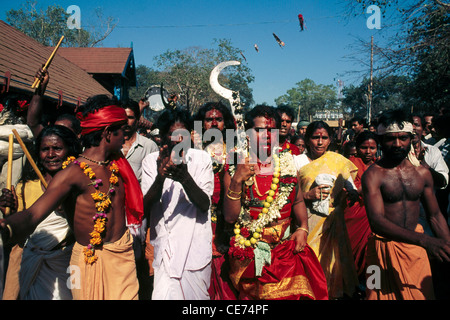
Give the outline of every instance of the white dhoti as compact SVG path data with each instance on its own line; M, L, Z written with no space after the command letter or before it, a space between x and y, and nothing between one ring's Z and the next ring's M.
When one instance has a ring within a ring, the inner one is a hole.
M152 295L152 300L210 300L208 289L210 285L211 275L211 263L199 270L184 270L180 278L171 277L168 270L168 264L166 259L163 259L162 263L154 269L154 287Z
M42 221L27 241L23 249L22 260L19 274L20 290L20 300L72 300L71 290L67 284L67 280L70 275L68 271L72 250L73 244L66 246L59 246L60 243L66 239L70 231L67 221L63 215L54 212Z

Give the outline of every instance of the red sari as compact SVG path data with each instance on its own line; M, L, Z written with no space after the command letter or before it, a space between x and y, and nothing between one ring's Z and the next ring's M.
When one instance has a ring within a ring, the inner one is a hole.
M351 207L346 207L344 216L355 262L356 270L359 276L365 276L366 261L365 258L368 238L371 234L371 231L366 212L362 196L360 194L359 200ZM350 157L350 160L357 166L358 170L357 175L354 181L356 187L360 189L361 183L361 178L364 172L368 168L360 158L356 157Z
M229 265L226 245L229 245L229 236L227 236L227 227L222 214L220 211L222 206L224 166L220 166L214 173L214 191L211 200L212 204L211 209L211 213L214 217L211 224L213 233L212 250L213 255L211 265L211 282L208 291L211 300L237 300L237 294L229 278Z
M296 193L296 188L290 193L289 200L280 211L281 217L270 225L262 230L262 240L271 246L271 263L263 267L261 275L256 276L255 259L238 259L230 256L231 271L230 278L239 292L239 300L262 300L266 299L275 300L299 300L303 299L318 300L327 300L328 296L326 280L321 266L313 250L307 245L302 252L294 254L295 242L283 237L291 222L291 209ZM268 195L264 194L270 187L272 176L257 176L255 183L246 190L247 198L252 193L255 198L262 200ZM250 214L257 214L261 211L260 207L250 207Z

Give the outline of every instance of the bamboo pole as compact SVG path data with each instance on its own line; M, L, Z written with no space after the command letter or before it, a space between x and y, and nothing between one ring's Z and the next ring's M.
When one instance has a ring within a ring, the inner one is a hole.
M54 57L54 56L59 48L64 38L64 36L62 36L53 51L49 58L45 64L43 68L44 71L48 68ZM34 89L37 88L40 82L40 80L41 79L35 78L35 80L31 87L32 88Z
M13 152L14 135L10 133L9 138L9 143L8 158L7 177L6 188L10 190L12 189L12 177L13 157ZM10 212L11 207L6 207L5 210L5 215L9 215L11 211Z
M23 150L28 160L32 166L34 170L35 171L44 187L47 188L48 185L45 179L40 171L37 166L31 155L27 149L24 143L20 137L16 129L12 129L12 131Z

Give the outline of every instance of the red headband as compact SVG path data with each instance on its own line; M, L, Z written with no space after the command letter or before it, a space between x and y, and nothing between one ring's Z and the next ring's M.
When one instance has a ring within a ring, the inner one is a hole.
M81 129L82 127L81 135L85 135L92 132L104 129L107 126L119 124L127 122L127 115L124 109L118 106L114 105L109 105L102 108L93 113L90 113L84 117L82 115L79 111L76 116L80 121Z

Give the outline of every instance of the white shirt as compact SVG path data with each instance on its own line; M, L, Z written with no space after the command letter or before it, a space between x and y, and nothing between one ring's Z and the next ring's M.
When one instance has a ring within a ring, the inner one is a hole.
M153 204L150 215L150 237L151 243L154 247L154 258L153 265L155 269L161 266L164 259L169 268L170 277L180 278L184 270L198 270L210 263L212 256L212 235L210 210L202 212L190 201L181 184L167 177L164 182L160 201ZM211 159L208 153L202 150L190 149L186 152L187 170L199 188L211 198L214 188L214 177ZM142 181L141 185L144 196L148 191L157 177L157 159L160 152L154 152L145 157L142 164Z
M445 162L441 152L438 147L431 145L425 143L421 141L422 147L425 148L424 159L427 164L433 169L437 172L441 174L445 177L446 185L440 189L445 189L448 183L449 177L449 169Z
M158 151L159 149L156 143L152 140L141 135L136 133L136 138L127 153L125 157L128 161L134 172L139 182L141 181L141 175L142 177L141 168L143 159L149 154Z

